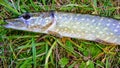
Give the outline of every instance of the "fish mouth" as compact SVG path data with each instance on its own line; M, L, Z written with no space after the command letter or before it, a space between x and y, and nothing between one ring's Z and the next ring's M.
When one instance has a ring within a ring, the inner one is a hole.
M19 28L27 26L20 20L18 19L20 18L17 18L13 19L7 19L3 21L7 23L8 24L2 25L6 28L14 28L12 29L16 28L19 29Z

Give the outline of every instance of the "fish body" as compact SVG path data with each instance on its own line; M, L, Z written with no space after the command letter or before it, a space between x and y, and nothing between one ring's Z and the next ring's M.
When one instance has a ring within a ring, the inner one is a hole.
M8 24L4 26L7 28L11 28L20 30L24 30L29 31L43 33L50 34L50 32L56 33L60 35L61 36L69 37L74 38L89 40L93 41L97 41L99 40L104 41L106 42L115 44L120 45L120 20L118 20L110 18L103 17L91 15L85 14L77 14L71 13L55 12L42 12L44 13L39 13L29 14L32 16L28 19L26 19L22 16L19 18L6 20L7 23L8 21Z

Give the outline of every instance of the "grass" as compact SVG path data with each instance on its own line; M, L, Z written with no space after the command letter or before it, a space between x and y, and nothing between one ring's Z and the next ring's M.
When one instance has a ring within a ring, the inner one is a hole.
M22 31L15 30L11 29L7 29L2 26L0 26L0 68L26 68L73 68L119 68L120 66L120 46L108 45L106 45L94 42L82 40L71 38L59 38L49 35L48 35L37 33ZM86 14L93 14L101 16L111 17L116 19L120 19L120 12L119 0L93 0L0 0L0 23L1 25L6 23L2 19L9 18L17 17L21 14L27 12L37 12L53 10L67 12L79 13Z

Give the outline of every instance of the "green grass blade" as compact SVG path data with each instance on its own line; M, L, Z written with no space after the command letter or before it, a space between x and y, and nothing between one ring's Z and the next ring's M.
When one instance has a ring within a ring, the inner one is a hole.
M26 68L27 66L30 62L30 60L24 60L26 61L22 62L24 64L20 65L20 67L18 68Z
M45 64L45 68L48 68L48 61L50 56L52 52L52 50L55 46L56 45L56 41L55 41L48 52L46 57Z
M30 60L34 57L31 56L30 57L18 59L18 61L29 60ZM35 56L37 57L35 58L42 56L46 54L46 52L40 54Z
M11 12L15 14L20 15L20 13L15 9L5 2L3 1L5 0L0 0L0 5L4 6L5 7L11 11Z
M33 37L32 40L32 47L33 59L34 68L36 68L36 46L34 45L36 45L34 41L35 41Z
M106 60L105 68L110 68L110 66L109 59L107 57Z
M55 10L55 0L52 0L52 10Z
M38 9L37 9L35 4L34 4L33 0L30 0L30 2L32 6L35 10L36 11L38 11Z
M24 49L32 47L30 46L29 45L29 41L27 44L19 47L16 49ZM39 42L41 43L36 43L35 47L36 46L45 45L47 43L43 42Z
M10 47L10 49L13 54L14 59L16 59L17 56L16 55L13 49L12 44L11 42Z
M17 8L20 12L20 0L17 0Z

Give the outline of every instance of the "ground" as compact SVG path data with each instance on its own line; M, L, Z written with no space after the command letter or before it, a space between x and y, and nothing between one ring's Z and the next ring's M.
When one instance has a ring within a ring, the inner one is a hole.
M57 11L68 12L76 13L89 14L97 15L101 16L114 18L116 19L120 19L120 4L119 0L71 0L0 0L0 68L9 68L7 67L14 68L40 68L44 68L42 67L49 68L119 68L120 66L120 46L110 45L105 45L104 43L100 43L89 41L79 39L71 38L60 38L52 35L48 35L39 33L36 33L24 31L15 30L11 29L7 29L1 26L5 24L4 19L17 17L22 14L26 12L31 12L29 13L37 12L41 12L53 10Z

